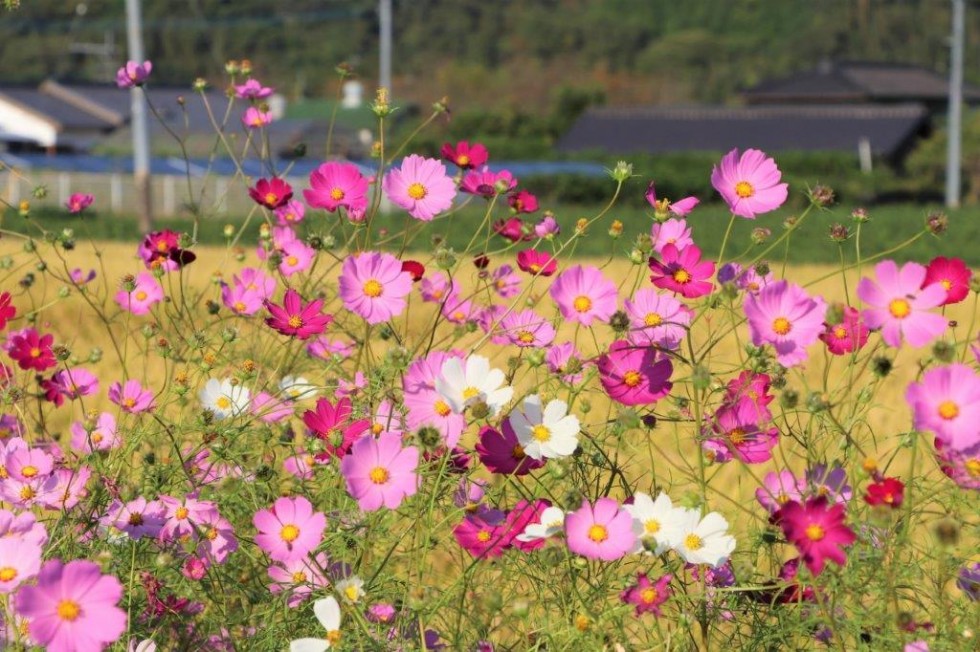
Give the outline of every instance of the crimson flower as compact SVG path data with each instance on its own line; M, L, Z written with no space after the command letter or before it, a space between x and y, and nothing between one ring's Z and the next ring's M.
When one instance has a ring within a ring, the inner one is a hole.
M900 507L903 501L904 485L898 478L889 477L873 483L868 486L866 491L865 500L868 504L875 506L880 505L886 505L894 509Z
M941 305L958 303L964 300L969 292L969 285L972 274L971 270L965 265L964 261L958 258L948 258L940 256L930 261L926 268L926 275L922 285L922 289L933 283L940 283L946 291L946 299Z
M11 294L5 291L0 294L0 330L6 327L7 323L16 316L16 308L11 303Z
M296 337L303 340L315 335L322 333L333 320L333 316L320 313L324 300L318 299L310 302L304 306L302 297L293 289L288 289L285 295L282 307L265 299L264 304L272 316L266 319L267 325L284 335Z
M423 277L425 273L425 269L424 265L417 261L411 260L402 261L402 271L410 274L414 282L420 281Z
M661 260L650 257L649 266L652 272L651 280L656 287L682 294L686 298L696 298L711 293L713 286L709 279L713 276L715 265L713 261L701 261L701 250L693 244L678 250L673 244L666 244L661 252Z
M259 179L255 187L249 189L249 195L255 202L270 209L275 209L286 204L293 197L293 191L291 186L286 182L278 178L274 177L270 179Z
M7 346L10 357L17 362L21 369L32 369L41 372L57 365L52 349L53 337L50 333L42 336L34 329L28 328L8 340Z

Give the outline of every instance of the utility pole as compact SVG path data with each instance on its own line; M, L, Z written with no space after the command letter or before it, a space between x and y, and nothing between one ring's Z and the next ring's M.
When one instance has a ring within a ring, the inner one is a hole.
M134 163L134 180L137 196L138 223L142 233L152 232L153 224L150 176L149 145L146 104L142 88L134 87L130 89L131 97L131 126L133 137ZM127 26L127 36L129 59L141 63L145 60L142 36L141 0L126 0Z
M380 0L379 11L380 35L380 43L379 86L388 90L390 99L392 95L391 80L392 69L391 65L392 61L392 0Z
M948 208L958 208L960 204L960 193L962 110L965 8L965 0L952 0L952 24L951 61L948 116L948 137L945 203Z

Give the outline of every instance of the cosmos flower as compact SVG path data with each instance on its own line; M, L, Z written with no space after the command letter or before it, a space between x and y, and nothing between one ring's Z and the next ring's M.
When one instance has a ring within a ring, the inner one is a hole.
M777 209L786 201L788 194L788 184L780 183L781 174L774 160L757 149L749 149L740 155L738 149L732 149L713 170L711 180L713 187L722 195L733 215L754 219L757 215Z
M393 203L408 211L411 216L422 221L430 221L438 214L450 208L456 193L456 187L452 179L446 172L445 166L436 159L429 159L414 154L408 156L403 160L400 168L392 168L385 176L381 186L385 193Z
M916 348L927 345L945 332L948 322L942 315L926 311L944 304L948 294L942 283L937 282L924 286L927 269L918 263L910 262L899 268L894 261L884 260L875 266L876 282L863 277L858 284L857 292L860 299L870 307L861 312L865 323L871 329L881 329L882 340L890 346L899 347L903 341Z

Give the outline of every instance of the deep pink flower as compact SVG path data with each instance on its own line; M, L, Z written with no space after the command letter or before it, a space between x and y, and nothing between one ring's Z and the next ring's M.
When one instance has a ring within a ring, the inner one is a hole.
M752 341L755 346L772 345L776 352L778 362L787 368L803 363L807 358L806 348L817 341L822 331L826 312L826 303L821 297L811 298L802 287L783 280L767 286L756 295L746 295L744 306Z
M787 539L796 546L811 573L816 576L822 572L826 558L843 567L846 562L846 555L843 548L857 540L854 532L844 524L845 508L840 503L829 506L824 496L808 499L804 504L794 501L789 501L772 517L773 521L781 527Z
M126 412L134 414L151 411L156 407L153 402L153 393L148 389L144 389L138 380L130 379L123 385L118 381L110 385L108 393L109 400L118 405Z
M980 452L980 377L968 366L961 364L953 364L929 369L920 381L911 383L906 391L906 399L912 409L914 427L920 432L932 432L944 446L961 453Z
M864 499L870 506L885 505L893 509L900 507L903 501L904 495L904 483L900 479L892 477L887 477L868 485Z
M942 305L946 301L947 293L941 282L923 286L927 269L918 263L908 262L900 270L894 261L886 260L875 265L877 283L868 278L861 278L857 289L858 297L870 307L862 312L862 316L869 329L881 329L883 341L890 346L900 347L903 339L916 348L926 345L944 333L948 325L946 317L925 311Z
M652 345L667 349L676 349L687 334L687 329L693 318L693 312L675 298L648 288L637 290L632 299L624 301L631 327L627 338L636 345Z
M414 260L404 260L402 263L402 270L410 275L414 283L421 281L425 274L425 268L423 264Z
M518 501L513 508L507 513L504 524L507 529L508 537L508 544L524 552L529 552L542 548L546 543L546 538L539 538L528 541L523 541L516 538L524 532L528 525L535 523L540 523L542 512L552 504L548 501L538 499L530 502L525 500Z
M306 558L321 542L327 519L322 512L314 512L312 504L304 497L298 496L292 498L282 497L276 500L270 509L259 510L253 517L253 523L258 531L254 538L256 544L274 560L284 562Z
M453 163L462 169L470 169L480 167L486 164L488 157L488 152L485 146L479 143L470 144L469 141L460 141L454 146L450 143L444 143L441 149L441 154L443 158Z
M402 262L388 253L364 252L346 258L343 264L339 281L339 294L346 308L365 319L370 324L377 324L387 321L403 312L407 304L406 297L412 291L412 277L402 270Z
M264 111L257 107L252 106L247 108L243 114L241 119L243 126L249 129L256 129L271 124L272 120L272 114L268 111Z
M519 268L523 271L534 275L538 275L547 277L553 275L557 270L557 260L550 254L531 249L521 251L517 255L517 263Z
M124 288L115 294L115 300L119 306L135 315L143 315L149 313L153 305L164 300L164 292L162 287L155 277L149 272L143 271L136 276L134 287L131 291Z
M635 605L635 614L639 616L645 613L651 613L658 617L662 616L660 607L672 594L669 585L673 578L672 574L666 574L654 583L650 581L646 573L637 573L637 582L620 593L621 600L625 603Z
M599 357L596 364L600 374L600 381L610 398L622 404L631 406L652 404L669 393L672 386L670 379L673 369L670 359L659 354L655 348L635 346L624 340L617 340L611 344L608 352Z
M723 157L719 165L714 167L711 178L712 185L720 193L734 215L754 219L757 215L777 209L786 201L788 194L788 184L780 183L781 174L774 160L759 150L748 149L740 157L738 149L733 149Z
M754 401L746 397L734 404L724 405L715 413L712 423L712 430L722 436L715 441L739 459L748 464L765 462L772 458L771 451L778 442L778 428L768 427L759 418L759 411Z
M253 100L266 98L272 95L273 89L269 87L264 87L257 79L249 79L243 84L234 86L236 97L240 99L249 99Z
M679 219L671 218L662 223L656 221L651 228L651 237L653 244L653 249L658 253L662 253L664 247L669 244L680 250L682 250L695 244L691 236L692 231L684 218Z
M268 300L265 301L265 306L272 316L266 319L266 324L283 335L292 336L304 341L312 336L321 334L334 319L331 315L322 314L323 299L314 300L304 305L302 297L294 289L290 289L285 293L283 306L275 304Z
M257 181L255 187L249 189L249 195L258 204L272 210L280 207L286 204L293 196L293 189L288 183L278 177L274 177L269 179L262 178Z
M131 88L137 86L142 86L148 78L152 70L152 63L148 60L141 63L134 61L128 61L123 67L119 68L116 74L116 83L119 88Z
M665 198L658 201L655 188L655 183L651 181L644 196L652 208L653 207L658 218L664 218L671 214L681 217L688 215L700 202L697 198L690 196L674 202Z
M529 308L520 312L511 311L499 322L499 326L511 343L519 347L533 347L538 348L550 345L556 336L556 331L551 322L542 317Z
M651 280L655 286L681 294L686 298L696 298L711 293L713 286L709 279L714 275L715 264L711 261L701 261L701 250L695 244L680 250L670 244L666 244L661 252L661 261L652 256L648 262L652 272Z
M437 214L450 208L456 193L456 187L451 177L447 174L445 166L436 159L429 159L413 154L403 159L401 168L392 168L385 176L382 183L382 188L391 201L409 212L412 217L424 221L431 221Z
M484 426L480 431L476 451L482 463L494 474L522 476L545 465L546 459L536 460L525 454L508 419L504 419L501 432L489 426Z
M533 235L525 231L525 225L521 218L517 217L512 217L505 220L501 219L493 223L492 227L495 233L512 242L529 241L533 239Z
M579 509L566 515L565 528L568 547L571 552L592 559L600 559L604 561L613 561L624 556L633 550L636 544L636 534L634 533L632 516L612 498L599 498L593 506L584 500Z
M869 331L860 318L860 313L854 307L846 306L843 311L842 321L837 324L826 324L826 330L818 336L826 344L829 352L835 355L845 355L861 349L867 342Z
M29 620L28 630L32 639L52 652L99 652L118 639L126 630L127 614L117 606L122 597L123 587L113 575L102 575L99 565L85 560L75 560L66 565L56 559L45 563L40 572L36 586L22 586L15 599L15 607L18 614Z
M307 410L302 417L305 424L313 433L317 437L325 442L325 456L317 455L321 461L329 460L331 456L342 458L347 454L353 444L357 440L369 430L371 423L369 419L360 419L350 423L353 408L349 398L345 397L339 399L335 405L325 398L318 398L314 410Z
M5 291L0 294L0 330L6 328L7 323L16 316L16 308L11 303L11 294Z
M342 206L349 211L364 213L368 203L367 194L369 185L368 180L360 171L358 167L351 163L329 162L321 165L310 174L310 189L304 191L304 198L311 207L320 208L333 212Z
M930 261L926 269L926 274L920 289L924 289L932 283L939 283L946 291L946 297L941 305L947 305L962 302L969 293L972 272L960 258L948 258L940 256Z
M508 170L502 170L497 173L490 171L488 167L483 167L481 171L471 170L464 177L459 189L464 192L489 198L497 194L509 192L516 187L517 181Z
M65 204L70 214L78 214L82 212L94 202L94 197L92 194L80 193L73 193Z
M341 461L341 471L345 478L349 494L357 500L360 508L365 511L374 511L383 506L389 509L397 509L405 498L415 494L419 485L419 479L416 473L419 459L419 449L413 446L403 448L401 436L384 432L379 438L363 437L354 443L349 454Z
M557 304L562 315L566 320L575 321L587 327L592 325L594 320L608 322L617 308L617 300L618 294L616 284L605 277L597 267L576 265L563 271L550 286L550 295Z
M512 211L517 214L524 213L530 214L536 212L539 207L538 200L536 196L525 190L513 192L508 196L508 203Z
M459 544L463 548L475 558L493 558L502 556L510 544L512 537L510 530L503 520L503 515L495 511L487 511L480 513L467 515L453 530L453 534Z
M173 271L194 261L197 257L191 252L180 247L181 234L175 231L165 229L147 234L138 247L138 254L143 260L147 268L151 270L160 267L166 271Z
M9 355L18 365L22 369L31 369L42 372L52 367L56 366L57 362L52 351L53 336L49 334L42 336L32 328L27 328L15 335L10 333L6 346Z

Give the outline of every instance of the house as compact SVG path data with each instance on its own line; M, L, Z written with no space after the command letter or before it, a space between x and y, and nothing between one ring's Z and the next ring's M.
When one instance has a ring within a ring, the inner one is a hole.
M5 142L12 151L42 149L51 153L87 149L122 125L122 117L102 112L85 110L35 88L13 87L0 87L0 141Z

